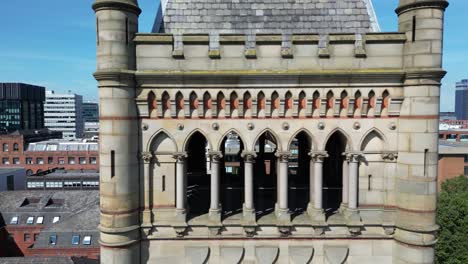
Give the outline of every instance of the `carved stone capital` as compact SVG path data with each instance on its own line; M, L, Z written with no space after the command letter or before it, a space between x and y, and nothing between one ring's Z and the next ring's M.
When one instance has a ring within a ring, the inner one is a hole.
M325 158L329 157L328 153L325 151L319 151L317 152L310 152L309 155L310 156L312 161L317 162L323 162Z
M209 152L208 154L213 162L219 162L223 157L223 156L222 152L218 151L212 151L214 152Z
M363 160L364 159L364 155L362 153L352 152L345 152L347 153L343 153L343 154L348 162L357 162L357 163Z
M275 155L277 157L280 159L280 162L288 162L291 155L291 153L289 152L276 152Z
M139 157L145 164L149 164L149 163L153 162L155 157L154 157L153 153L149 152L141 152L139 156Z
M388 161L393 161L397 160L398 156L398 153L393 153L390 152L386 153L382 153L381 156L383 160Z
M255 152L248 152L244 151L243 153L242 151L241 157L243 158L245 162L249 162L250 163L254 162L254 161L257 156Z
M173 156L177 161L178 162L184 162L188 156L189 155L185 152L176 152L178 153L174 153Z

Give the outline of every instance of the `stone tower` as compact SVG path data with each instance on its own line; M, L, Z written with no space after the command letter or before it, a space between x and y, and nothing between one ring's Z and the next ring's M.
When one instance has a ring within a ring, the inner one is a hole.
M136 104L134 100L136 86L133 74L136 68L135 46L133 42L135 34L138 30L138 17L141 11L138 6L137 0L96 0L92 7L96 13L97 45L97 71L94 76L98 80L100 107L100 157L104 159L100 164L100 183L102 187L100 194L101 214L100 230L101 234L101 259L103 263L138 263L140 256L139 183L138 140L139 136Z
M400 0L398 8L399 32L384 33L375 31L378 27L370 0L304 0L300 1L276 0L163 0L152 33L138 33L138 17L141 11L136 0L96 0L93 7L96 13L97 41L97 71L94 75L99 84L101 135L101 263L433 263L437 227L435 220L437 165L439 90L445 72L442 68L443 14L449 3L445 0Z

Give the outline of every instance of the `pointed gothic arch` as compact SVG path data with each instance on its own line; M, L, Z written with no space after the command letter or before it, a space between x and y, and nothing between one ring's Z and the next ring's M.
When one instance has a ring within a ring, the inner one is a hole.
M199 106L198 97L197 95L193 90L190 94L189 100L190 102L190 115L193 119L194 118L198 116L198 104Z
M165 90L161 97L162 99L162 113L163 117L167 118L171 117L171 105L170 96L168 92L166 91Z
M155 111L157 112L157 102L155 94L153 91L150 91L148 94L147 98L148 110L148 115L149 117L153 116Z

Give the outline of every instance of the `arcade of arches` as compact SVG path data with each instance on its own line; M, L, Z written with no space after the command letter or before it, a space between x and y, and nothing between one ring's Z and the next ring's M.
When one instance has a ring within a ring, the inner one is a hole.
M245 221L256 221L266 216L282 221L290 221L302 215L308 215L312 221L322 222L333 216L346 212L354 212L358 207L358 189L359 165L367 150L384 153L383 137L377 131L367 134L360 152L351 152L347 136L338 130L329 136L322 151L314 150L311 135L304 129L292 137L287 152L281 149L274 134L267 130L257 137L252 151L246 151L241 135L231 131L221 140L218 151L214 151L206 137L197 130L186 139L184 152L173 153L172 140L164 132L157 136L151 148L156 157L169 154L176 159L175 175L175 202L177 211L186 220L207 218L217 222L232 219L241 219ZM162 169L158 166L152 166L154 176L160 170L171 170L171 166Z

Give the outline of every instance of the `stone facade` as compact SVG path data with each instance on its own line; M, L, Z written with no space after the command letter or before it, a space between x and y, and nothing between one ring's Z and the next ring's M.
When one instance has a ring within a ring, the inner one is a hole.
M314 34L288 35L266 34L259 35L191 34L138 34L138 16L141 11L136 0L96 0L93 6L97 19L97 71L94 75L99 83L100 108L101 234L101 263L433 263L436 238L435 212L437 185L438 118L440 81L445 74L442 65L443 13L449 2L442 0L401 0L398 9L399 33ZM226 151L226 138L238 137L240 150L232 155ZM235 157L239 172L233 173L227 164L229 154ZM292 174L292 163L298 164L297 174Z

